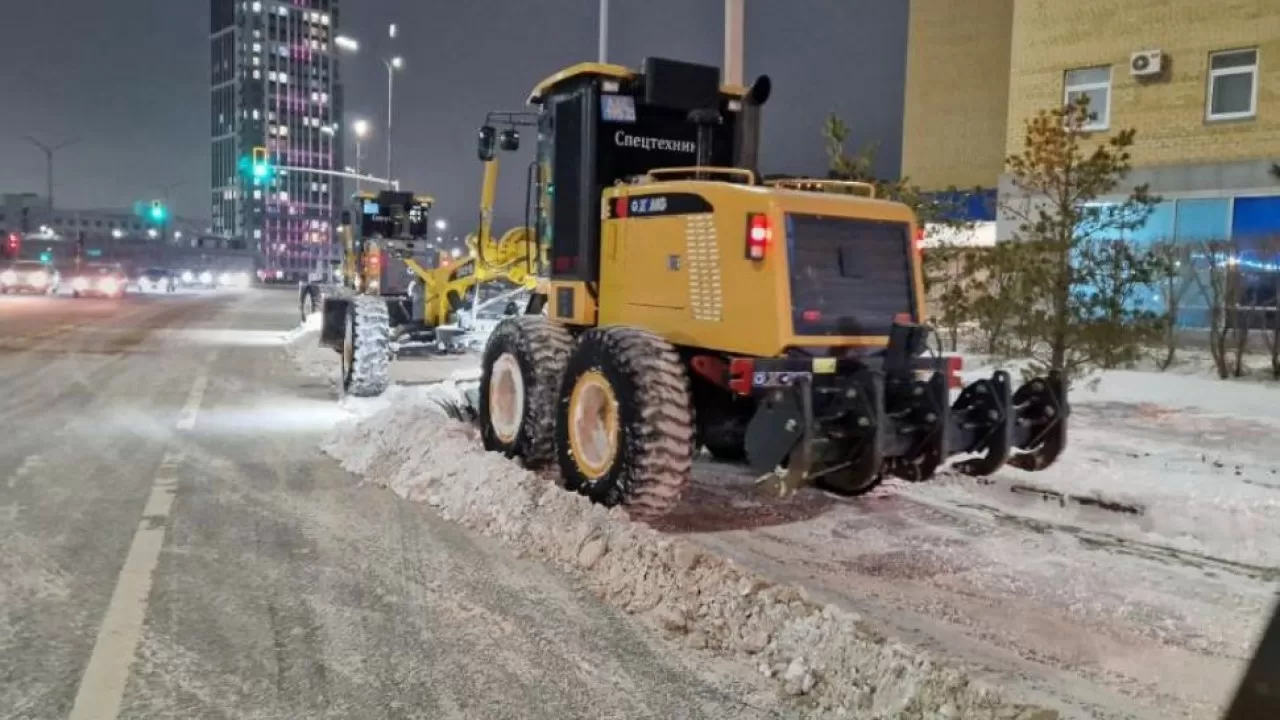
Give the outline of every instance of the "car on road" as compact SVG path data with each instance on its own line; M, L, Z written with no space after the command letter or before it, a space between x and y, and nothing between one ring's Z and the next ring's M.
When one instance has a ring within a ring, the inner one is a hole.
M128 282L128 275L119 264L109 263L85 264L72 280L73 297L85 297L120 298L124 296L127 290Z
M145 293L174 292L177 287L177 279L172 271L165 268L152 267L147 269L140 274L137 280L137 284L140 291Z
M0 292L7 294L55 294L61 284L61 276L56 268L39 261L15 261L0 271Z

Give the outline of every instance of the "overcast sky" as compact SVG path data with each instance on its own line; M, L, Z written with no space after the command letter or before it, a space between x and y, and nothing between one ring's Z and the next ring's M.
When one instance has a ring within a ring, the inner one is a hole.
M159 195L164 184L182 183L171 192L176 212L198 219L208 216L209 171L208 0L10 0L4 3L4 40L0 44L0 192L44 191L44 156L22 138L30 134L47 143L79 141L57 155L55 195L60 206L116 207ZM480 172L474 153L475 130L488 109L519 109L529 89L541 78L567 65L596 57L596 0L342 0L343 31L364 43L360 54L343 62L348 121L364 116L375 129L365 163L383 168L387 72L379 59L390 51L405 56L406 69L396 82L395 137L396 170L408 188L433 194L440 214L464 227L474 224ZM862 140L880 145L879 172L897 174L900 154L907 0L747 0L747 79L764 72L774 79L774 93L765 113L763 169L767 172L823 172L821 121L832 110L844 115ZM720 64L723 32L721 0L611 0L611 61L635 66L648 55ZM502 187L503 196L518 207L524 172L510 163ZM386 46L386 24L395 21L402 30L394 48Z

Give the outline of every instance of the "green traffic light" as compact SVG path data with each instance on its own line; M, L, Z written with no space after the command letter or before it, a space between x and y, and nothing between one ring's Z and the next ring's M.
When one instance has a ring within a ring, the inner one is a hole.
M166 216L166 209L160 205L153 205L150 210L150 215L151 219L157 222L162 222Z
M269 169L267 165L263 164L255 164L253 167L253 175L258 178L264 178L268 175Z

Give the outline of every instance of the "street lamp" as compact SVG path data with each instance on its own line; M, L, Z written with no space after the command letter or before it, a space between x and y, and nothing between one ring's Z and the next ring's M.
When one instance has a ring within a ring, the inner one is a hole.
M123 238L124 234L123 230L119 228L114 228L111 232L112 237L117 240Z
M149 239L156 239L158 236L158 231L154 228L149 228L147 232Z
M334 38L334 44L338 49L350 52L358 52L359 48L359 44L357 40L347 36L338 36Z
M448 224L445 219L441 218L436 220L434 224L436 229L442 232L448 228Z
M48 208L51 214L54 208L53 187L53 159L54 153L58 150L66 148L76 144L79 140L74 140L66 141L57 145L48 145L30 136L26 136L26 140L39 149L45 154L47 167L46 178L46 184Z
M361 173L362 151L362 142L369 132L369 123L363 119L358 119L353 122L352 127L355 134L355 174L357 175L356 186L357 193L361 191L361 181L359 177Z
M393 89L395 72L402 69L404 65L403 57L396 56L384 61L388 74L387 113L387 134L386 138L387 158L387 171L386 176L389 181L393 178L392 141L393 117ZM392 24L392 38L395 34L395 26Z

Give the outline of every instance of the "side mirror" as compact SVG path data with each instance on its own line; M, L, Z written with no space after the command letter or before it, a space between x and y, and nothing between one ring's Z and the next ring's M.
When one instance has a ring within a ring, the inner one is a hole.
M771 94L771 79L766 75L762 75L757 78L748 91L747 96L747 100L751 105L761 106L766 103Z
M515 151L519 149L519 132L514 128L509 128L501 132L499 144L501 149L507 152Z
M496 150L496 144L497 132L495 128L488 125L480 127L478 142L478 157L483 162L487 162L493 160Z

